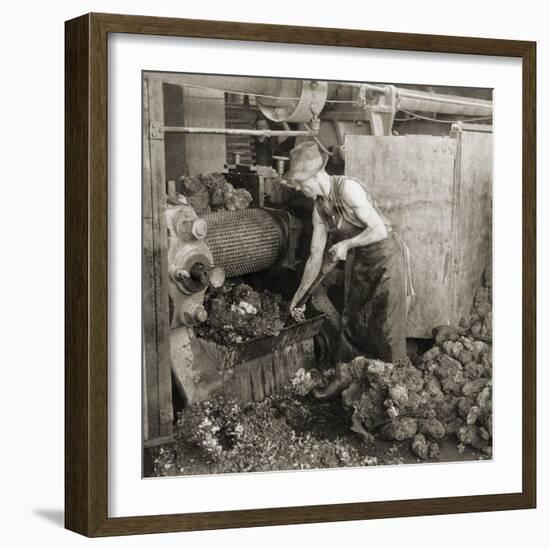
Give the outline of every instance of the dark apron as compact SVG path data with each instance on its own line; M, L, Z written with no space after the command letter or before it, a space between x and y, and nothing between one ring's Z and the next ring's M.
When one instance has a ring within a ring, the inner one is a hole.
M336 362L347 362L360 355L393 363L398 360L406 358L406 271L403 244L389 227L387 239L366 246L353 248L349 251L350 273L349 284L342 317L342 329L335 355ZM327 215L322 217L328 222L329 238L327 248L333 244L356 236L364 230L343 219L336 226Z
M342 330L335 358L337 362L347 362L360 355L393 363L406 357L406 302L405 269L401 245L392 232L382 241L353 249L353 257L348 261L352 262L349 287L342 317Z

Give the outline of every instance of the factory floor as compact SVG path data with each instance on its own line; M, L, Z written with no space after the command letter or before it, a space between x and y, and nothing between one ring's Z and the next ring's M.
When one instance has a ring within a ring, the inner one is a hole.
M309 437L322 446L332 443L337 446L338 452L352 455L356 458L349 466L368 465L366 466L417 464L424 462L448 462L482 460L491 458L470 447L458 446L454 435L447 436L438 441L439 447L439 456L422 461L412 453L410 440L400 442L377 439L367 445L354 433L350 430L350 418L342 406L341 399L337 398L327 401L319 401L310 396L298 397L283 398L268 403L269 407L277 410L277 415L282 423L291 428L296 435ZM208 459L195 446L181 445L181 438L176 437L177 443L163 445L146 451L144 457L144 477L184 475L203 475L234 471L233 466L222 465ZM270 427L262 434L258 434L258 442L267 446L275 444L274 432ZM270 470L261 458L254 457L257 468L251 471ZM250 457L242 456L243 460L247 461ZM314 464L305 467L320 467Z

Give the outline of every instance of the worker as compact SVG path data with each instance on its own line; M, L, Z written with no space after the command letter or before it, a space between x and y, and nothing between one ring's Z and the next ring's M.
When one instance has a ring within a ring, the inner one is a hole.
M295 320L303 315L303 310L295 307L319 274L323 261L328 255L343 261L351 254L349 283L344 305L340 338L335 351L335 363L347 362L360 355L393 363L406 357L406 328L407 288L413 294L407 275L408 250L380 210L365 182L351 177L329 175L325 169L328 157L314 141L304 141L290 152L290 167L285 177L287 183L315 201L312 215L313 231L309 255L300 284L290 304L290 311ZM323 392L317 392L317 397L326 398L341 390L343 382L337 379Z

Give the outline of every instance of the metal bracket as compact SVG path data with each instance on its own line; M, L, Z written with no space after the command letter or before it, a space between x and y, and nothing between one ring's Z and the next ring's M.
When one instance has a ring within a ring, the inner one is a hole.
M150 139L155 139L160 140L164 139L164 126L161 124L155 121L151 121L149 129L149 135Z
M458 138L462 132L463 130L463 122L459 120L452 124L450 132L450 137L453 138Z
M383 136L389 136L392 132L393 122L397 107L396 87L389 85L384 87L384 93L375 92L375 97L369 101L368 94L373 92L365 87L361 87L359 95L359 103L366 112L371 127L372 135Z

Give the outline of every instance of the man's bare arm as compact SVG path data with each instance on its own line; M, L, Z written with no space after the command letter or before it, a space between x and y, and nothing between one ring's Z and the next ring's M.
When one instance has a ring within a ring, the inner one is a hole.
M352 208L358 220L365 224L365 230L356 236L347 240L348 246L350 248L367 245L385 239L388 235L387 229L382 219L376 210L366 198L364 189L356 182L352 180L347 180L343 190L342 197L345 202Z
M341 241L333 245L330 250L339 260L345 260L349 249L354 247L365 246L385 239L388 235L385 225L378 213L366 198L364 189L358 183L353 180L346 180L346 184L342 191L342 199L348 206L352 208L358 220L365 225L365 230L352 238Z
M311 242L310 255L305 266L301 282L292 300L290 307L291 311L307 291L318 275L322 264L327 238L327 230L318 213L314 207L312 220L313 222L313 233Z

